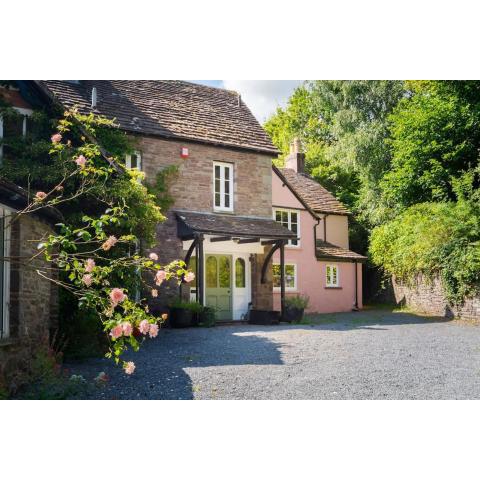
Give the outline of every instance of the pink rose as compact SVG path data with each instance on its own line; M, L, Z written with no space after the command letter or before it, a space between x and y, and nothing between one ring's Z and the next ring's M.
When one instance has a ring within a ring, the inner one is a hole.
M153 298L158 297L158 290L156 289L152 289L151 294Z
M135 369L135 365L134 362L133 362L129 361L131 362L126 362L124 366L125 373L129 375L133 374Z
M126 297L122 290L118 288L114 288L110 293L110 297L112 305L115 306L124 301Z
M117 243L118 239L114 236L109 236L107 240L102 244L102 248L104 251L108 251L111 248Z
M151 324L150 327L149 332L149 336L152 338L156 337L158 335L159 329L159 328L157 324Z
M93 279L91 274L84 274L82 278L83 283L88 287L91 286Z
M150 326L149 322L146 320L142 320L139 325L139 332L145 335L149 332Z
M58 133L52 135L51 139L52 143L59 143L62 139L62 135Z
M154 261L158 261L158 255L155 253L153 252L149 254L149 258Z
M184 277L185 282L188 282L186 283L193 281L195 278L195 274L192 272L188 272Z
M36 193L34 199L35 201L40 202L44 200L47 196L46 192L40 191Z
M129 322L125 322L121 324L124 336L131 336L133 332L133 328L131 324Z
M123 335L123 330L122 325L117 325L111 330L110 335L114 341L115 340Z
M86 162L86 158L82 155L81 155L75 159L75 163L78 164L76 165L82 168L85 166Z
M93 259L89 258L85 263L85 272L90 273L92 272L95 266L95 262Z
M164 270L160 270L156 273L155 278L155 282L157 286L160 286L162 283L166 278L166 273Z

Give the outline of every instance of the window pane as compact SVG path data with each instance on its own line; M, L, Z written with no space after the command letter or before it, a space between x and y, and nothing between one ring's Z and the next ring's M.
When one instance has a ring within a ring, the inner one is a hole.
M229 208L230 206L230 197L229 195L225 195L224 198L225 204L225 208Z
M280 265L276 264L275 263L272 267L272 272L273 286L275 287L279 287L281 286L280 275Z
M196 288L197 286L197 273L196 266L197 262L196 261L196 257L191 257L190 259L189 268L195 275L195 276L194 280L189 283L190 288Z
M230 183L229 181L225 181L224 187L225 193L225 194L229 194L230 192Z
M331 268L328 264L326 267L326 281L327 285L330 285L331 283Z
M237 258L235 264L235 286L238 288L245 288L245 263L244 259L240 258Z
M276 211L275 213L275 217L277 222L281 222L281 213L280 211Z
M215 205L216 207L220 207L221 206L220 201L220 193L215 193Z
M219 286L222 288L230 288L231 284L231 271L230 258L226 256L221 256L219 259Z
M220 179L220 167L219 165L215 165L215 179Z
M217 261L216 257L212 256L209 256L206 261L206 286L209 288L216 288L217 286Z
M13 115L5 115L3 118L3 134L4 138L23 136L23 116L21 115L11 114Z
M337 285L338 281L338 276L337 267L332 267L332 283L333 285Z
M286 211L282 212L282 222L288 229L288 212L284 212Z
M294 288L295 286L295 266L293 265L285 265L285 283L286 287L290 288Z
M297 223L297 212L290 212L291 214L291 220L292 224L295 223Z
M138 163L137 156L136 154L132 154L130 158L130 168L132 168L133 169L138 167Z

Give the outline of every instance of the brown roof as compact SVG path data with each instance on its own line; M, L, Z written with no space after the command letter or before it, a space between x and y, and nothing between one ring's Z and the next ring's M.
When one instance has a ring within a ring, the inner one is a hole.
M97 90L97 107L94 111L111 119L115 118L120 127L127 131L216 144L258 151L276 155L278 150L244 102L240 100L236 92L182 81L158 80L111 80L99 81L83 80L78 83L63 81L50 80L37 82L42 86L47 88L61 104L68 108L76 105L83 114L91 111L91 93L94 86Z
M316 255L317 259L332 259L352 261L357 261L362 262L366 260L366 257L359 254L350 250L337 246L325 241L321 240L316 240Z
M347 215L351 212L327 190L308 175L304 173L300 173L290 168L278 168L279 171L286 181L289 187L294 190L306 206L315 212L320 213Z
M244 217L226 214L204 213L175 210L177 218L181 221L181 230L178 235L181 237L195 232L245 238L282 239L296 238L296 235L272 219Z

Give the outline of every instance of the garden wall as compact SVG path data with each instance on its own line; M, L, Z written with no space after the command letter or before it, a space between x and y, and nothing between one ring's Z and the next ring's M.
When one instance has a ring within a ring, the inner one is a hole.
M393 288L396 302L406 306L420 313L424 313L445 318L457 318L476 322L480 323L480 296L466 299L462 305L454 306L447 302L441 282L438 278L431 282L426 281L419 276L414 284L408 285L394 278L392 280Z

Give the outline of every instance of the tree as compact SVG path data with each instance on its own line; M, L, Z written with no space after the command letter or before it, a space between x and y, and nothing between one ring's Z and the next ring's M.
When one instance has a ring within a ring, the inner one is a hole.
M401 100L388 119L391 138L388 143L392 150L392 167L381 180L382 203L387 213L386 218L392 218L408 206L422 202L456 200L453 184L454 180L460 178L464 173L478 165L478 154L480 146L480 81L458 82L427 81L407 82L411 94Z
M62 287L77 301L81 308L95 312L109 341L107 356L119 362L121 354L129 347L138 349L144 336L156 337L160 322L165 321L166 315L159 319L150 315L146 299L136 300L135 293L139 285L153 297L159 295L156 287L171 279L181 282L194 280L193 272L186 271L184 261L174 261L167 265L159 265L157 254L151 253L148 258L139 253L140 240L150 247L155 241L155 226L164 219L154 197L140 181L143 174L125 169L120 160L124 158L127 145L123 134L107 119L94 115L82 115L71 109L58 122L57 128L50 141L40 140L42 155L48 143L49 158L42 158L45 171L49 172L49 177L34 177L28 185L45 186L44 190L38 190L23 210L12 215L11 223L23 215L29 215L41 209L57 209L63 213L66 220L56 225L57 231L39 240L37 255L42 255L50 265L49 269L37 270L38 274ZM109 138L109 145L117 154L107 158L97 139L103 136ZM21 161L9 171L8 157L5 170L13 177L23 168ZM125 373L132 374L136 366L132 362L123 362ZM18 140L16 147L22 153L22 141L29 151L36 142L25 144L25 140ZM9 138L6 145L13 147L16 142Z

